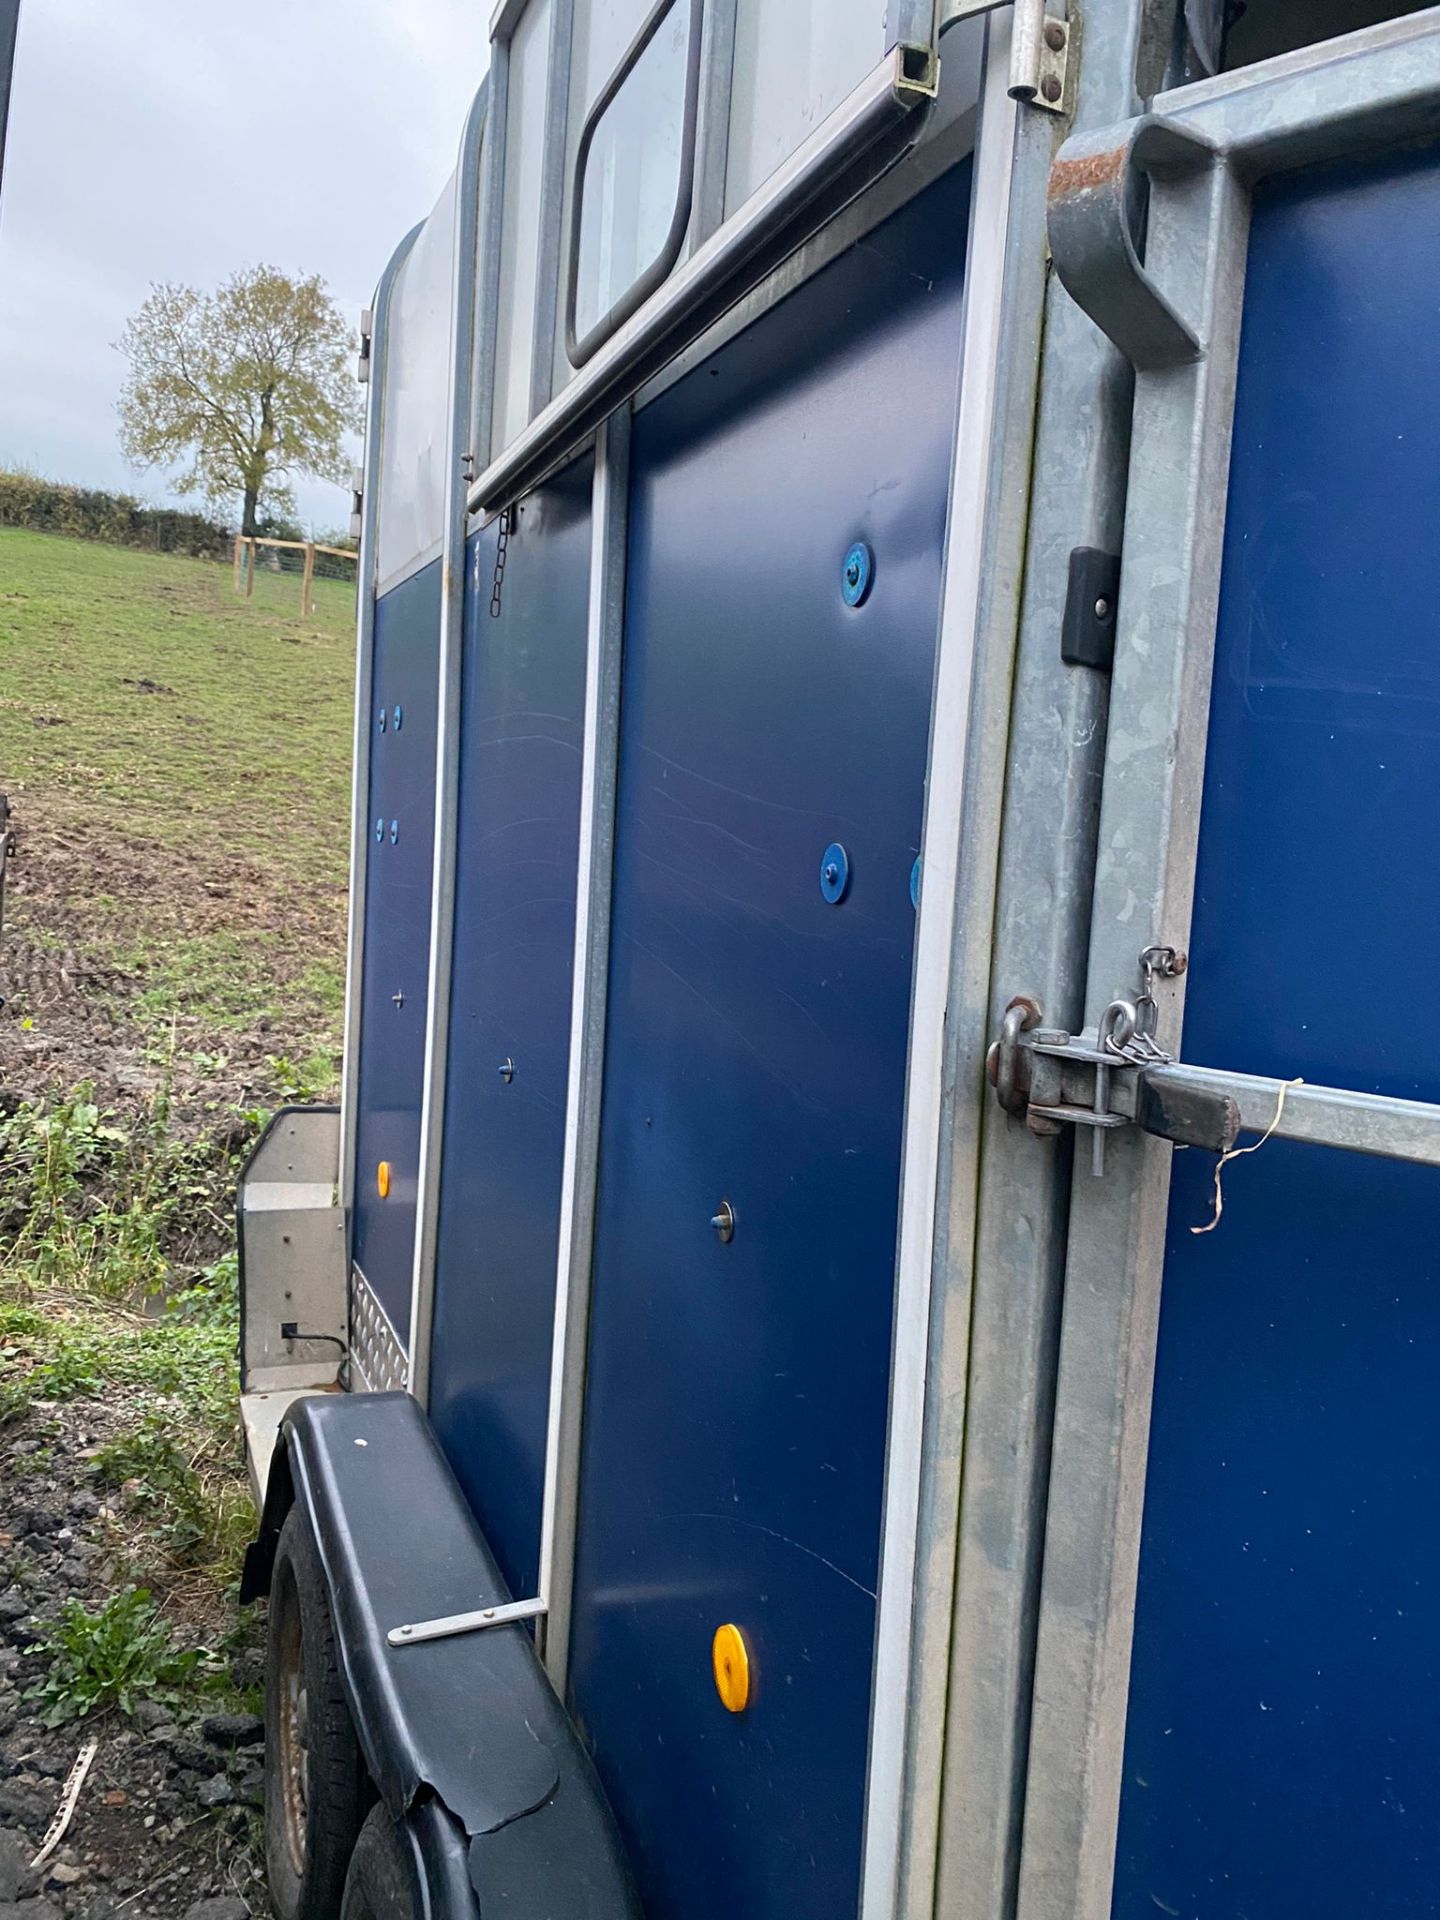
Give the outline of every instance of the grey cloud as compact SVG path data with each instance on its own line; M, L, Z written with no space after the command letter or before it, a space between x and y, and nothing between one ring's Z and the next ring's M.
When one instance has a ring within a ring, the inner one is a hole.
M154 280L212 285L237 268L264 259L290 271L320 271L348 314L358 314L397 238L429 209L451 168L465 112L485 69L489 0L245 0L240 7L204 0L24 0L0 222L0 461L28 463L56 477L168 497L162 474L134 475L116 445L114 406L124 367L112 344ZM339 489L307 483L298 490L302 515L322 525L340 521L347 503Z

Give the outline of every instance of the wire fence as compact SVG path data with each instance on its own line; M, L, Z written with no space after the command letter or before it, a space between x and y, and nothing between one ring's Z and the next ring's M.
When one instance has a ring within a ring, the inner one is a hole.
M357 575L357 554L352 550L318 543L236 535L233 554L234 592L248 599L254 599L258 580L277 583L287 579L297 585L302 618L311 616L314 612L316 582L339 582L353 589Z

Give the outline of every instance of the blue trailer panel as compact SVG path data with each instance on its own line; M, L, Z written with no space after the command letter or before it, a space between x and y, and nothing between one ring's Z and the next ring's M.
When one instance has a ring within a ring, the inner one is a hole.
M1440 1774L1440 1403L1440 1277L1433 1170L1278 1141L1232 1171L1221 1229L1194 1235L1211 1214L1213 1166L1191 1153L1177 1163L1163 1287L1114 1912L1128 1920L1156 1913L1418 1915L1433 1909L1440 1870L1433 1787ZM1440 1044L1423 1024L1387 1043L1386 1006L1419 1006L1440 932L1440 878L1429 847L1440 776L1440 658L1427 612L1440 483L1435 420L1415 387L1416 353L1435 330L1434 260L1440 256L1440 178L1433 153L1282 179L1257 195L1251 241L1185 1032L1187 1060L1417 1100L1440 1101Z
M831 1916L855 1905L873 1657L906 1038L914 930L911 879L919 844L959 331L968 175L962 168L695 371L639 417L632 453L631 536L606 1083L571 1675L571 1696L634 1856L642 1893L657 1916ZM749 1647L755 1694L744 1716L725 1711L710 1672L713 1634L735 1623ZM921 417L895 402L901 373L936 397ZM874 573L858 605L845 566L857 547ZM725 1204L735 1211L733 1238L711 1226ZM849 870L826 879L829 848Z
M569 1052L584 697L593 460L586 458L524 502L509 533L498 615L491 616L498 528L476 535L470 544L464 651L454 974L452 979L449 1096L441 1186L430 1400L431 1419L514 1593L533 1594L537 1582Z
M433 562L385 594L375 608L368 817L369 843L364 909L364 956L352 1255L403 1346L409 1333L426 1026L434 841L434 780L441 567Z

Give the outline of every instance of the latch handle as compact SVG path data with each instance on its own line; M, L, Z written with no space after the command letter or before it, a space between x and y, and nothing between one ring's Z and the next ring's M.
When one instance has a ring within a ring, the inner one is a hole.
M1135 1088L1135 1121L1144 1131L1177 1144L1220 1154L1229 1153L1240 1133L1241 1117L1238 1103L1228 1095L1178 1083L1161 1070L1141 1069Z

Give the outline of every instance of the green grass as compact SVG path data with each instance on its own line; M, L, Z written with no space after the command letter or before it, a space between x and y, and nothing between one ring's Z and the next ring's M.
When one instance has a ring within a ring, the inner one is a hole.
M354 635L354 588L338 582L316 581L314 617L301 620L297 582L260 573L254 602L235 596L228 566L0 529L0 650L6 666L0 688L0 762L10 783L36 783L66 797L85 818L195 852L238 855L301 883L343 883L347 848L336 826L347 814ZM138 691L140 681L172 690L162 694Z
M3 528L0 536L0 786L11 793L23 854L9 911L12 948L53 958L52 974L73 955L81 972L109 986L110 1003L147 1048L188 1055L275 1032L258 1050L310 1061L328 1054L331 1072L310 1074L323 1086L332 1077L342 1008L354 650L354 587L318 579L312 616L301 618L298 580L260 570L253 600L235 594L230 566ZM17 990L12 1010L43 1032L44 983L29 999Z

